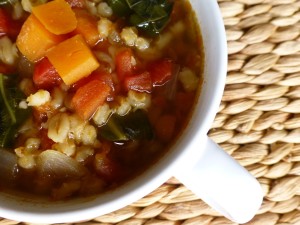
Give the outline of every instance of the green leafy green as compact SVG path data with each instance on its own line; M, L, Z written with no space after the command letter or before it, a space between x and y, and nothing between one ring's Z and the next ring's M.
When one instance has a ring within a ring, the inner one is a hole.
M126 4L126 0L109 0L107 1L110 6L115 14L121 17L130 15L131 11L127 3Z
M130 139L126 136L126 135L123 130L123 125L121 124L119 116L115 115L112 115L109 120L105 125L100 128L100 136L105 139L112 141L126 141Z
M108 3L111 7L116 15L122 17L124 16L129 18L131 25L135 26L150 36L154 36L160 33L166 25L169 20L170 15L172 11L173 5L173 1L169 0L108 0Z
M1 104L0 113L0 147L5 148L11 147L15 138L17 134L17 128L27 119L31 112L31 108L24 109L19 107L20 101L24 100L25 96L16 86L14 82L15 79L12 79L7 76L0 74L0 106Z
M100 136L105 139L112 141L118 141L137 140L150 139L153 137L153 133L151 125L146 114L143 110L136 110L124 116L120 116L116 114L112 115L106 125L100 127Z

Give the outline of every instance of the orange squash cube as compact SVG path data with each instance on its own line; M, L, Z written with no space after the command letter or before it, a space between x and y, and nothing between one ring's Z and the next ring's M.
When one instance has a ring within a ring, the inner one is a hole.
M91 74L95 70L100 66L97 60L81 35L77 35L64 41L60 43L47 52L46 56L57 71L61 77L65 84L70 85L87 76Z
M37 61L45 56L46 52L51 48L59 43L64 40L64 37L53 34L46 29L45 28L34 15L30 15L24 23L18 36L16 42L16 44L20 52L29 60L33 62Z
M62 34L66 34L73 31L76 28L77 24L76 16L71 7L65 0L54 0L38 6L32 8L32 12L36 17L45 27L48 30L52 33L58 35Z

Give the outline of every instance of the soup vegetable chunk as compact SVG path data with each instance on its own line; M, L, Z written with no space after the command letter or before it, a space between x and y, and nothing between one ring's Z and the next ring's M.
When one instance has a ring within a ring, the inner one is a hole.
M204 57L201 36L188 0L51 0L17 0L11 1L1 0L0 9L0 177L0 191L10 190L44 196L56 200L98 194L116 187L140 174L164 155L174 141L186 126L201 83Z

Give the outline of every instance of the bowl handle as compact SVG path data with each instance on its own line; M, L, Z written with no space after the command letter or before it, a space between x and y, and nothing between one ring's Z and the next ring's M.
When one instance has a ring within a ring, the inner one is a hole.
M262 204L263 194L262 189L259 183L250 173L214 142L210 138L206 137L205 143L205 150L202 157L200 159L195 165L176 172L174 176L189 189L214 209L232 221L239 223L245 223L251 220L255 215Z

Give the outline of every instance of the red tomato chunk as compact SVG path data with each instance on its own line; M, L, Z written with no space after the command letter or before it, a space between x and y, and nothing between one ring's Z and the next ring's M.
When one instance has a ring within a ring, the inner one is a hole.
M165 59L163 60L157 61L153 63L149 66L149 69L151 76L152 81L154 86L159 86L164 84L171 79L173 67L173 64L171 60Z
M48 90L53 88L53 87L57 86L62 82L61 78L54 67L53 66L47 58L44 58L37 63L36 64L34 69L33 80L34 83L38 89L44 89Z
M134 67L135 68L132 62L133 58L133 54L131 49L126 48L124 49L123 49L117 53L115 61L116 63L116 70L119 80L123 81L122 80L127 76L129 76L133 75L134 71Z
M110 86L106 84L99 80L94 79L96 80L92 80L86 84L81 87L79 87L72 99L72 105L77 113L82 119L87 120L93 115L97 108L105 102L111 91L111 90Z
M145 72L137 75L127 76L124 79L124 85L126 90L133 90L141 92L146 92L150 93L152 90L152 80L149 72Z

